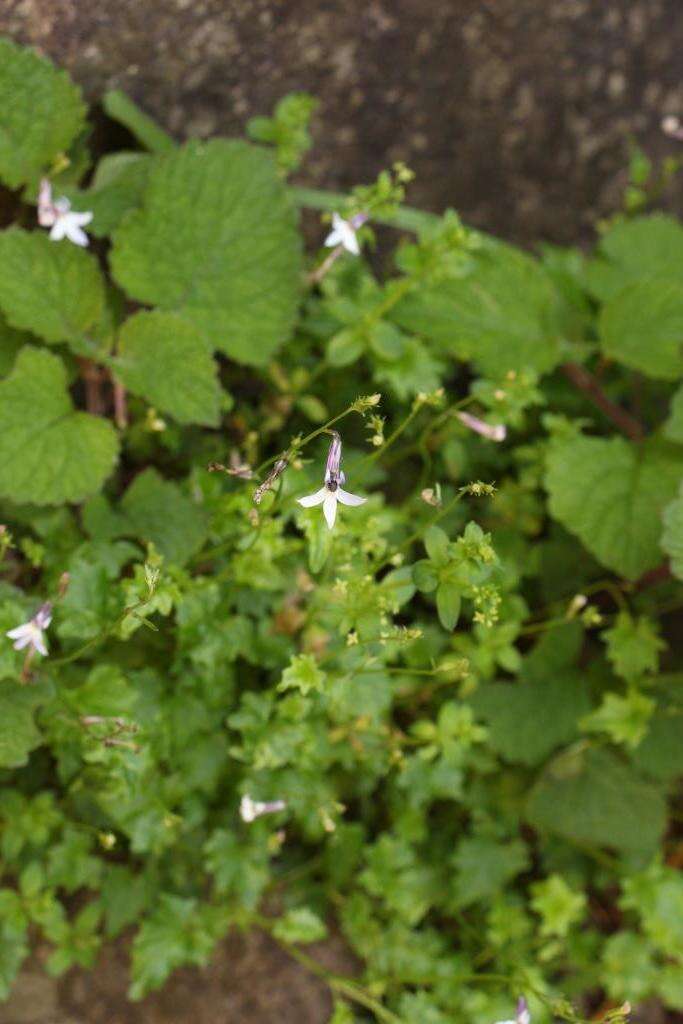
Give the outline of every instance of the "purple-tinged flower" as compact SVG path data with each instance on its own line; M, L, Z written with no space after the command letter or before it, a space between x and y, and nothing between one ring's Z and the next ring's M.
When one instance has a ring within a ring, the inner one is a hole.
M334 247L339 246L354 255L360 255L360 247L356 232L368 219L367 215L363 213L357 214L347 221L335 212L332 216L332 230L323 242L326 247Z
M337 503L352 507L363 505L367 499L343 490L342 486L345 482L345 475L340 468L342 449L341 436L336 432L332 432L333 435L328 454L324 477L324 483L321 489L310 495L297 499L298 503L304 507L309 508L322 504L324 513L329 529L333 528L336 518Z
M49 180L44 178L41 182L38 199L38 221L41 227L51 227L50 238L55 241L67 238L76 245L83 247L87 247L89 243L88 237L82 229L85 225L89 224L93 217L92 211L80 213L71 210L71 204L67 198L62 197L53 201L52 196L52 188Z
M456 413L457 417L465 426L484 437L495 442L501 442L505 440L507 431L505 426L501 424L492 425L464 411L460 411Z
M520 997L517 1004L516 1015L514 1020L510 1020L497 1022L497 1024L530 1024L531 1018L527 1002L524 997Z
M680 118L674 115L668 115L663 118L661 124L662 131L668 136L678 141L683 141L683 125L681 122Z
M240 804L240 816L244 822L249 823L264 815L279 812L285 810L287 805L285 801L281 799L263 802L254 800L247 795L242 797Z
M52 602L45 602L29 621L7 632L6 636L14 641L13 646L15 650L21 650L28 647L35 652L47 657L48 651L44 634L50 624L52 616Z

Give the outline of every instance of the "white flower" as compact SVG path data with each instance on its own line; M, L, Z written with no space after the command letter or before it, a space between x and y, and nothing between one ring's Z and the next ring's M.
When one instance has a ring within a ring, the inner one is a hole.
M329 247L340 246L354 255L360 255L360 247L356 232L367 219L366 215L359 214L347 221L335 212L332 217L332 230L325 239L324 246Z
M50 602L45 602L38 610L31 620L7 632L7 637L15 641L13 646L16 651L28 647L44 656L48 655L48 651L44 635L44 631L49 627L52 616L52 606Z
M484 437L495 442L501 442L505 440L506 436L506 427L501 424L492 425L464 411L460 411L456 413L457 417L465 426Z
M668 115L662 119L661 128L666 135L679 141L683 141L683 126L679 117L672 115Z
M321 489L310 495L297 499L298 503L304 507L309 508L322 504L324 513L329 529L333 528L336 518L337 503L352 507L360 506L366 502L366 498L344 491L341 485L345 483L345 475L340 469L342 443L338 433L333 432L333 437L328 454L324 478L324 483Z
M41 226L51 228L50 235L51 240L60 240L66 237L75 244L85 248L89 243L87 235L82 229L85 225L89 224L93 217L92 212L79 213L71 210L71 205L68 199L61 197L53 202L51 183L46 179L42 179L38 199L38 221Z
M240 804L240 815L243 821L247 823L251 823L259 817L263 815L282 811L286 809L286 802L280 799L267 802L255 801L247 795L242 797Z
M524 997L520 997L517 1005L515 1020L502 1021L496 1023L498 1024L530 1024L531 1018L527 1002Z

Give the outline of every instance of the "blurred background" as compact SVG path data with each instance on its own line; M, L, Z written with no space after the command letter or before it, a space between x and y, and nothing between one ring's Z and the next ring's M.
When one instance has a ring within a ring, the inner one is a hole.
M410 193L413 204L435 210L454 205L467 222L524 245L541 240L570 243L590 237L595 220L621 201L630 135L655 159L682 149L662 135L659 125L664 114L683 115L683 6L679 0L123 0L104 3L81 0L0 0L0 32L36 47L70 70L93 102L108 88L121 87L177 137L241 134L249 116L270 113L277 100L291 90L307 90L321 101L314 126L316 144L299 177L312 186L343 188L374 179L379 169L401 158L418 174ZM681 204L683 184L671 186L666 201Z
M249 117L268 113L286 92L305 89L321 102L314 122L315 146L298 177L301 183L340 190L375 178L379 170L400 158L417 173L409 194L412 204L433 210L454 206L468 223L527 246L539 241L579 244L592 236L596 220L619 205L626 180L630 138L657 160L683 148L663 135L659 126L664 114L683 115L683 4L678 0L110 0L0 0L0 33L35 47L71 72L94 104L107 88L121 88L178 138L242 134ZM94 974L72 973L56 983L39 968L40 949L21 977L9 1004L0 1007L0 1024L206 1024L323 1024L331 1010L326 990L262 936L230 938L208 972L178 971L163 992L133 1006L126 1002L127 969L124 945L108 949ZM353 972L353 961L338 939L312 950L323 963L342 972ZM680 208L683 186L680 177L668 187L664 205ZM97 132L120 131L100 121Z

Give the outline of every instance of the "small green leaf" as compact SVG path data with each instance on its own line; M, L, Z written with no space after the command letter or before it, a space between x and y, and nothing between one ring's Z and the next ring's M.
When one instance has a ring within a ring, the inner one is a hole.
M12 189L33 181L43 172L47 171L56 157L67 150L84 126L85 109L80 91L65 71L58 71L52 64L29 49L17 46L7 39L0 39L0 178Z
M139 474L126 492L121 503L121 508L136 535L145 541L151 541L163 556L171 562L182 565L200 549L206 537L206 517L201 507L184 494L176 484L163 479L155 469L150 468Z
M100 346L95 336L101 332L104 310L104 286L97 262L93 255L66 241L54 242L43 232L28 232L13 228L0 234L0 305L9 323L16 328L30 331L50 343L66 342L79 354L92 355Z
M449 546L450 542L447 534L438 526L432 525L425 530L424 539L424 544L430 560L438 566L446 565L449 557Z
M205 144L193 142L157 160L149 179L141 209L128 215L114 234L111 258L113 274L130 296L169 311L179 312L209 339L209 343L240 363L263 366L289 334L300 295L301 247L293 210L275 170L271 157L264 151L241 142L217 140Z
M306 944L323 940L327 935L327 929L323 921L308 907L298 907L288 911L273 925L273 933L276 938L288 943L301 943Z
M295 689L305 696L311 692L322 692L326 676L319 668L314 657L308 654L294 656L289 666L283 672L281 681L277 686L279 692Z
M625 287L642 280L644 275L654 278L680 279L680 273L675 270L683 264L683 229L678 221L672 217L660 213L619 221L601 237L598 257L589 264L587 271L588 283L594 294L603 301L609 300Z
M456 584L448 582L443 582L439 584L436 595L437 613L441 624L446 630L451 631L455 628L460 614L462 595L461 587Z
M42 737L34 721L34 714L37 705L46 698L44 692L34 687L21 686L14 680L0 683L0 768L14 768L27 764L29 752L41 743Z
M138 312L125 322L119 334L116 373L124 385L134 393L143 397L155 407L171 415L181 423L197 423L212 426L218 425L220 414L221 391L218 381L217 368L206 339L194 325L175 314L158 311Z
M672 502L665 507L663 514L663 524L664 528L661 541L662 550L671 558L671 569L673 574L680 579L683 579L683 491Z
M351 329L345 329L340 331L331 338L327 346L326 353L327 362L332 366L341 367L354 363L364 352L365 346L362 336L358 331Z
M603 732L609 736L614 743L633 748L638 747L647 732L649 724L656 707L655 701L636 690L631 690L624 696L614 693L606 693L600 706L582 721L582 729L594 732Z
M678 380L683 373L683 284L675 281L654 279L638 281L617 293L602 309L599 324L602 347L606 356L657 379Z
M541 916L542 920L540 932L542 936L551 936L566 937L570 929L583 918L586 908L586 898L583 892L574 892L562 877L555 874L544 880L534 883L531 888L532 894L531 906L535 912Z
M629 579L635 579L660 563L661 516L663 508L673 497L683 472L683 453L675 447L655 440L637 446L617 437L610 438L578 437L552 444L548 457L546 483L551 514L569 530L578 536L588 549L602 564Z
M79 501L98 489L112 470L117 457L118 443L114 428L107 420L74 410L67 389L67 376L61 360L50 352L27 346L21 350L11 374L0 383L0 493L17 501L38 504L56 504Z
M617 674L628 681L633 681L646 674L657 672L659 665L659 653L666 649L666 644L660 639L657 623L645 616L634 618L626 611L622 611L618 615L613 625L601 634L607 646L607 655Z
M501 842L486 837L471 837L460 841L452 861L457 870L457 875L455 887L456 902L459 907L465 907L482 900L488 900L504 887L504 885L529 866L529 855L526 845L520 840Z

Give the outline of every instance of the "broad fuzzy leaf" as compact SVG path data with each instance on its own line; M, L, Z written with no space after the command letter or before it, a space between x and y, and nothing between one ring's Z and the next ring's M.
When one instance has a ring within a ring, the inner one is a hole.
M40 505L79 501L98 489L114 467L118 451L117 435L110 422L102 418L75 411L68 393L66 372L62 361L50 352L26 346L20 351L12 373L0 383L0 494L19 502L29 502Z
M678 380L683 374L683 282L656 280L640 280L618 292L602 309L599 326L603 350L607 356L657 379Z
M472 359L482 372L499 376L503 371L531 369L541 373L552 369L560 359L558 298L550 279L541 266L531 258L501 244L484 253L469 276L448 281L412 294L398 304L393 317L402 326L433 339L445 350L463 359Z
M576 843L611 847L621 850L648 855L653 853L663 833L666 821L666 803L659 789L645 781L626 763L610 752L603 750L590 749L582 751L571 751L556 758L546 769L531 792L526 813L531 824L542 830L565 837Z
M664 433L667 438L672 441L683 444L683 385L675 393L670 401L669 415L664 425Z
M286 338L292 324L298 300L301 269L301 248L292 208L269 155L244 143L216 140L207 144L191 143L160 160L152 172L142 208L127 217L115 234L111 268L128 295L166 310L180 312L206 334L212 344L240 363L263 365Z
M77 353L89 355L98 347L94 335L100 332L104 308L104 286L95 256L66 241L52 242L46 233L11 229L0 234L0 305L9 323L16 328L30 331L50 343L67 342Z
M603 301L611 299L626 286L641 281L643 277L662 278L680 281L683 276L680 269L683 264L683 227L673 218L660 213L617 222L601 239L598 257L588 265L587 278L592 292Z
M67 149L84 126L85 109L80 91L65 72L59 71L49 62L30 50L18 47L7 39L0 39L0 177L12 190L31 181L47 170L56 156Z
M116 374L127 388L182 423L198 423L215 427L219 421L221 395L216 366L205 338L195 326L176 314L152 311L137 313L125 322L119 335Z
M184 494L176 484L165 480L153 469L147 469L138 475L124 495L121 506L134 533L144 540L153 542L161 554L172 562L182 565L200 549L206 537L206 520L203 510Z
M662 530L662 509L673 497L683 472L683 453L673 445L654 441L637 446L617 437L608 440L594 437L577 438L552 444L548 458L546 480L551 514L569 530L580 538L590 552L604 565L628 579L635 579L661 562L659 543Z

